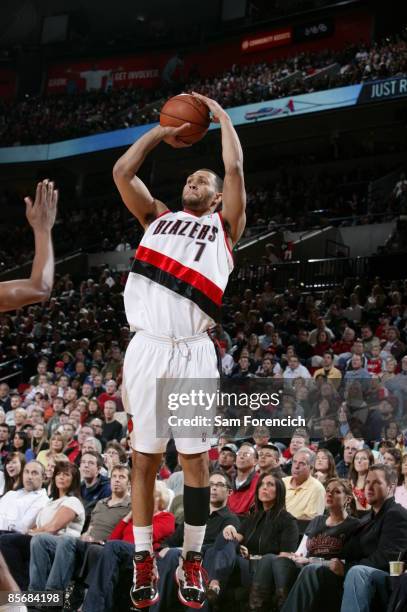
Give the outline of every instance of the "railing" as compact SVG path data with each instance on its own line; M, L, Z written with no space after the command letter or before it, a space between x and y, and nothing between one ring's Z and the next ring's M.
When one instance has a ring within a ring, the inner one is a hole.
M389 255L349 258L336 258L318 259L303 261L293 261L279 264L247 265L237 268L231 277L228 287L228 293L240 293L245 289L249 288L255 291L261 289L265 282L269 281L275 290L284 291L291 279L304 290L318 291L335 287L342 284L345 277L371 279L377 276L386 281L402 279L407 276L404 263L405 256L402 252Z
M18 359L14 359L0 364L0 383L5 382L9 383L13 387L17 386L22 380L22 369L21 364Z

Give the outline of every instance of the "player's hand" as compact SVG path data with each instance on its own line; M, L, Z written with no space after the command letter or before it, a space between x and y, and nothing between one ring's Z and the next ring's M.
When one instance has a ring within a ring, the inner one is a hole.
M221 107L219 103L214 100L196 92L192 92L192 95L203 102L209 109L212 114L212 122L219 123L223 119L229 117L225 110Z
M223 533L223 537L227 540L236 540L238 534L236 529L233 525L229 525L224 528Z
M168 126L164 127L160 126L160 130L162 135L162 140L167 144L175 148L183 148L193 146L189 143L183 141L182 136L190 127L192 125L189 123L185 123L178 127L172 127Z
M58 198L58 191L55 187L53 181L49 181L49 179L45 179L37 184L36 194L34 204L31 197L25 197L24 200L26 204L26 216L28 221L34 230L51 230L55 222Z

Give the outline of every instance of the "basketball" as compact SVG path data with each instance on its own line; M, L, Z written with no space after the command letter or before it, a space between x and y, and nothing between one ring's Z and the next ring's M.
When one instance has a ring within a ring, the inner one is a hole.
M180 94L171 98L166 102L161 110L160 117L160 125L163 127L178 127L185 123L190 123L191 127L178 137L183 142L187 144L194 144L203 138L209 128L210 120L209 109L202 101L189 94Z

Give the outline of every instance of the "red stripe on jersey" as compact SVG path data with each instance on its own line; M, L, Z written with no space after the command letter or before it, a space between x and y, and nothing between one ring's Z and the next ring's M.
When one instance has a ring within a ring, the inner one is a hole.
M171 212L169 209L162 212L163 213L158 214L155 220L166 214L170 213Z
M198 272L185 266L173 259L156 251L139 245L136 252L135 259L146 262L166 272L196 288L212 300L216 304L221 306L222 302L223 291L213 282Z
M229 251L233 261L234 261L234 258L233 254L229 241L229 237L225 227L225 225L223 217L220 211L218 211L219 218L220 218L223 230L226 245Z

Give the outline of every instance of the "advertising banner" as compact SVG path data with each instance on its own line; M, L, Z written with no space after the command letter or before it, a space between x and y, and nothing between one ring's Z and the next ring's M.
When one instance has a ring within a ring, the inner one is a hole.
M358 103L365 103L382 101L387 99L391 99L403 97L407 95L407 77L400 76L392 78L364 83L358 98Z
M326 19L321 19L294 26L293 29L293 42L302 42L324 38L328 37L333 35L335 30L335 22L331 17Z
M281 46L288 45L292 42L292 33L291 28L284 28L275 30L246 37L242 40L241 47L242 53L250 53Z

